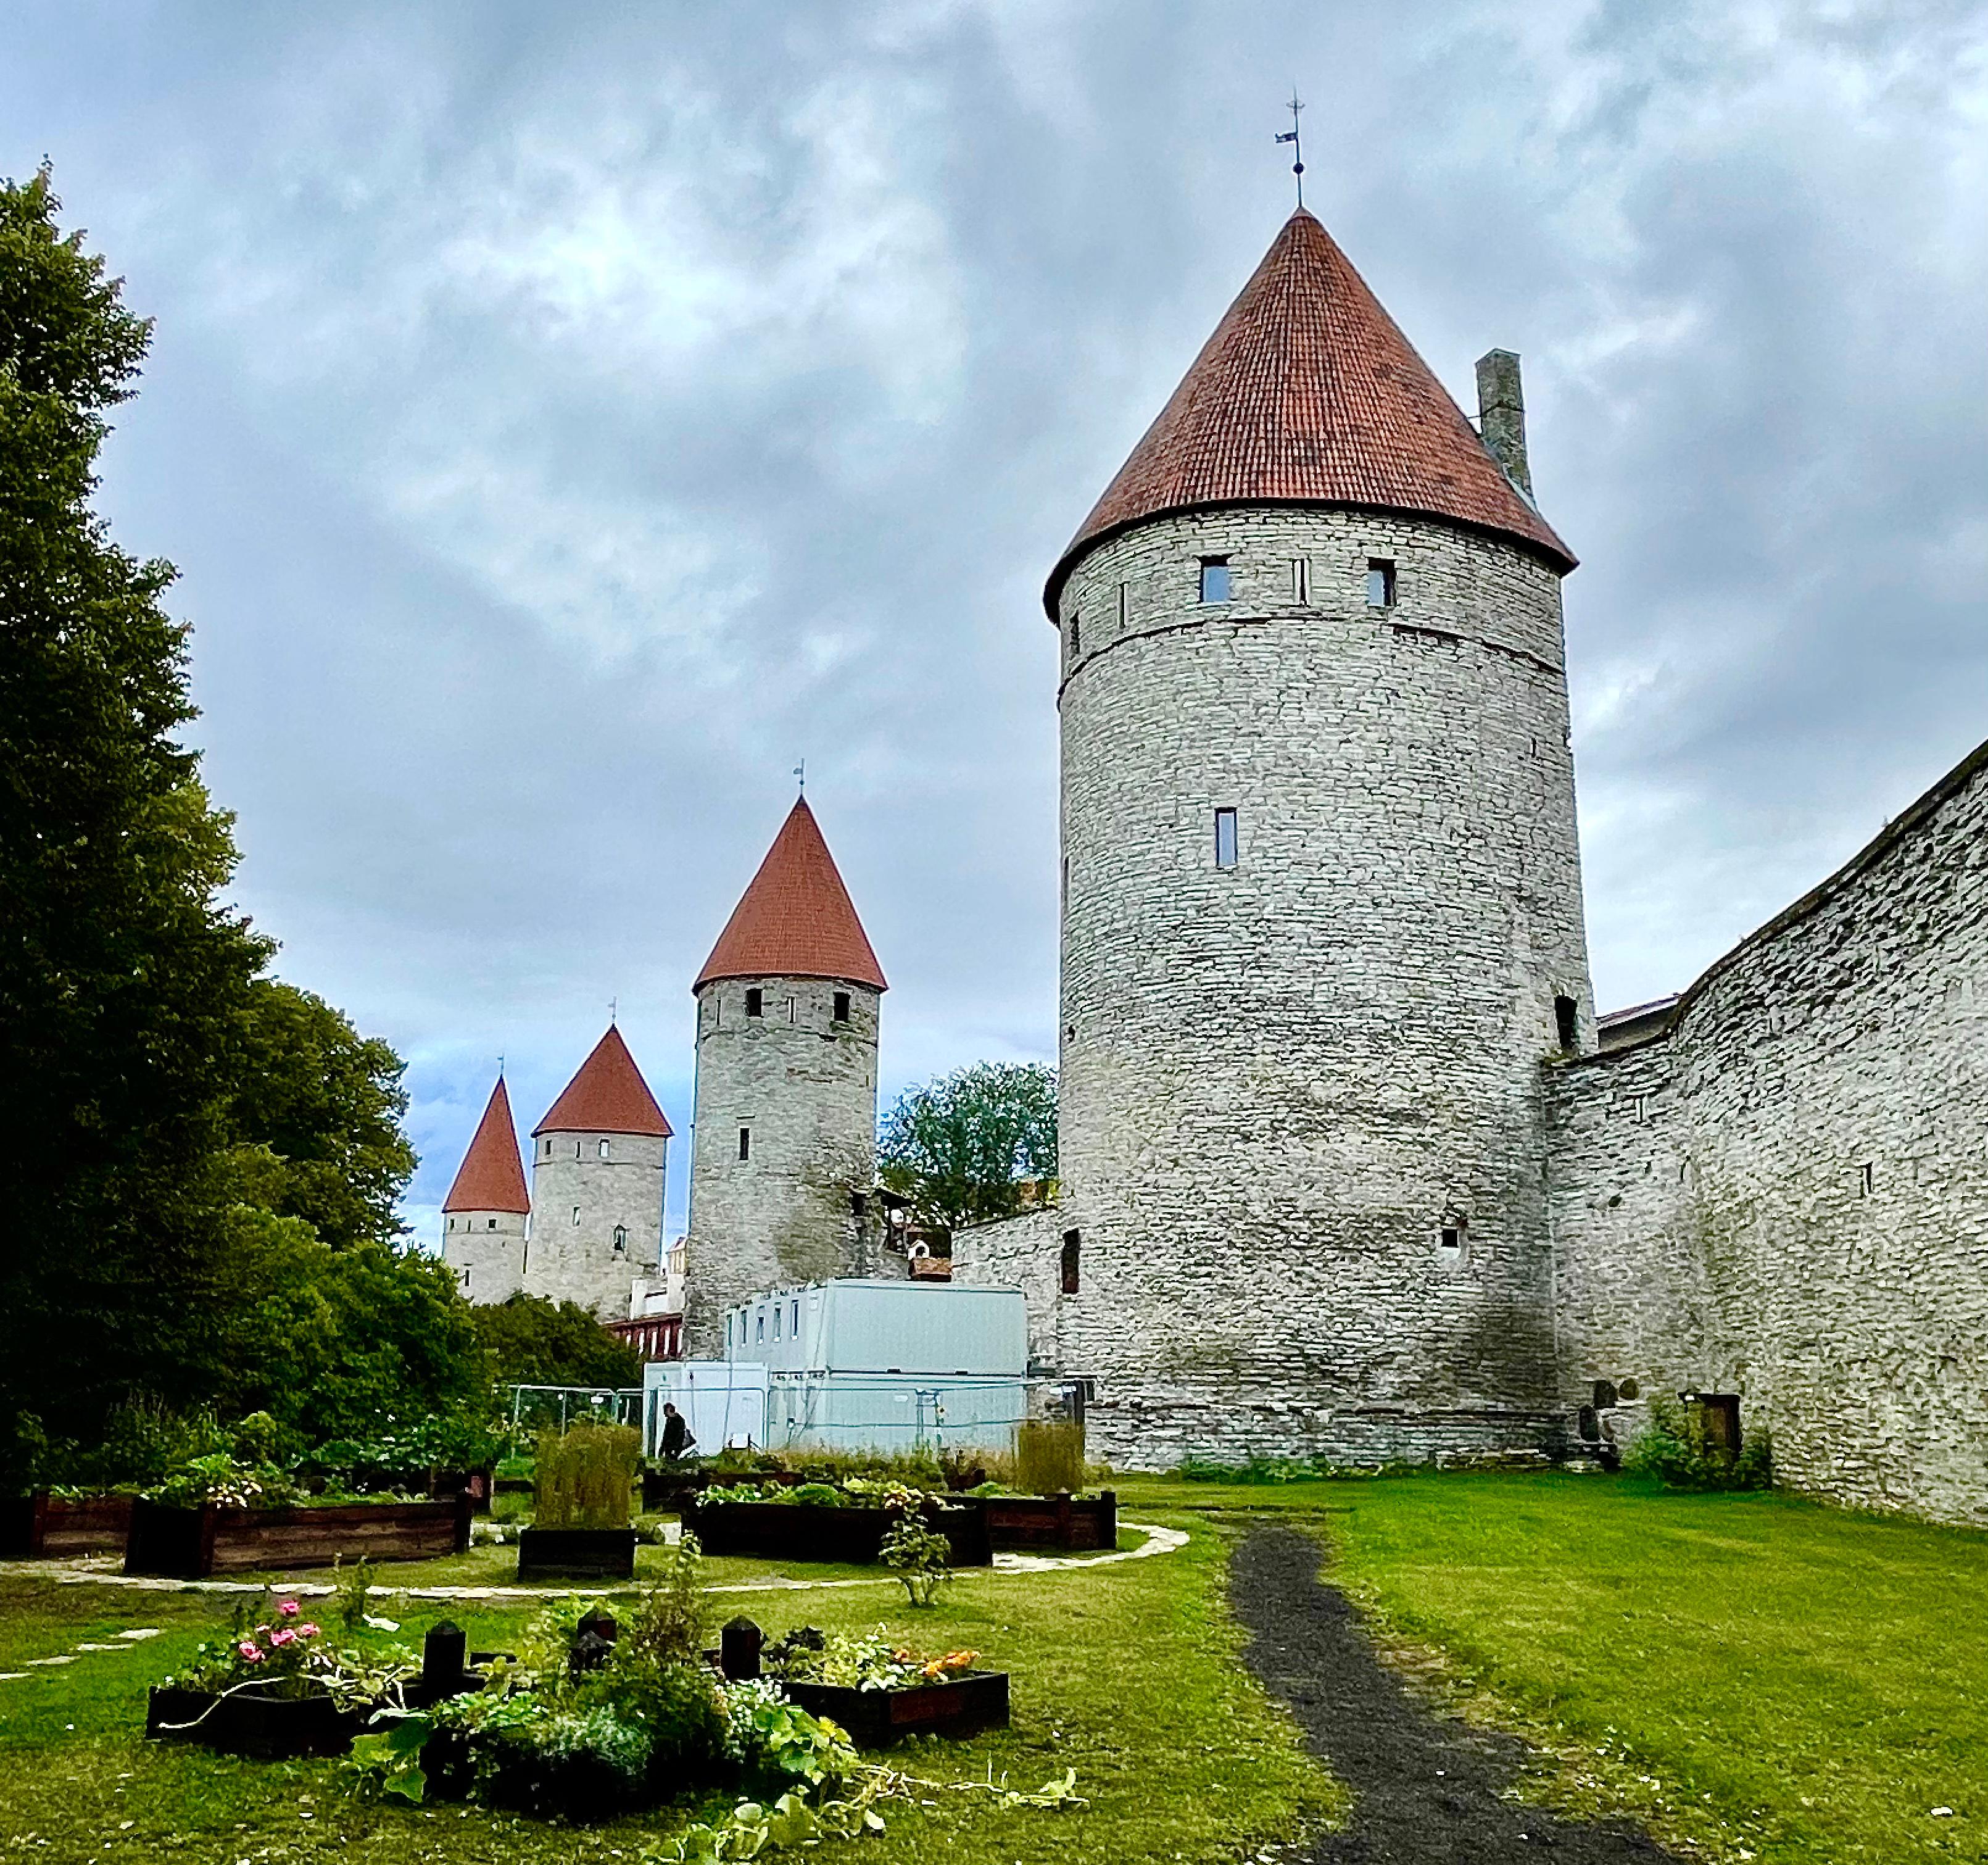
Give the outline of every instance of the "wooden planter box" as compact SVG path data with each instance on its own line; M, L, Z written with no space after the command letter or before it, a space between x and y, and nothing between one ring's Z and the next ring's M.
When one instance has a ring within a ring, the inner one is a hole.
M0 1501L0 1559L18 1559L69 1557L93 1553L120 1552L126 1545L134 1499L127 1495L103 1495L74 1500L56 1498L42 1491L26 1498Z
M720 1473L703 1468L672 1468L666 1465L659 1469L645 1468L642 1474L642 1506L644 1513L679 1511L695 1503L704 1490L712 1486L724 1487L739 1483L750 1483L757 1487L796 1487L815 1479L787 1471L754 1474Z
M685 1529L696 1535L705 1554L784 1560L873 1564L879 1559L882 1542L898 1521L898 1511L780 1503L722 1503L689 1506L681 1515ZM975 1498L946 1509L929 1504L925 1512L928 1524L945 1534L952 1546L951 1566L988 1565L992 1560L984 1501Z
M134 1505L123 1566L126 1573L201 1579L218 1572L327 1566L340 1562L414 1560L461 1552L468 1545L471 1505L466 1494L448 1501L391 1504L328 1505L262 1510L211 1504L179 1509L140 1500Z
M154 1687L149 1694L145 1734L147 1739L191 1741L217 1751L265 1760L345 1753L366 1718L364 1711L341 1711L330 1696L321 1694L292 1697L264 1696L247 1690L221 1694L177 1687Z
M877 1749L914 1734L962 1737L988 1729L1008 1727L1009 1721L1009 1674L972 1671L943 1682L885 1691L780 1680L780 1686L796 1705L813 1715L828 1717L840 1725L860 1747Z
M985 1499L989 1535L992 1549L1000 1552L1115 1550L1117 1545L1116 1492L1107 1491L1094 1498L1077 1498L1066 1494L1049 1498L991 1497Z
M552 1578L633 1579L637 1534L635 1529L546 1529L529 1527L519 1532L519 1579L523 1581Z

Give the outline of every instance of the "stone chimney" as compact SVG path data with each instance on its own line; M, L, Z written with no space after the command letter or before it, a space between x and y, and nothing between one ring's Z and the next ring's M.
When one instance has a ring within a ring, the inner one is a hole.
M1527 456L1520 359L1515 353L1494 348L1479 359L1476 364L1481 435L1488 449L1529 502L1533 497Z

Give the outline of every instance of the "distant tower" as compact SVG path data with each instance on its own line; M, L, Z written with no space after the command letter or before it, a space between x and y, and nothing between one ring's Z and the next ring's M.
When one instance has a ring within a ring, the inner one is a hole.
M1088 1418L1096 1454L1144 1467L1191 1452L1416 1457L1542 1442L1554 1429L1550 1254L1543 1205L1542 1062L1592 1041L1559 587L1574 560L1530 502L1516 357L1486 359L1486 437L1481 440L1317 219L1297 212L1050 574L1045 603L1062 636L1061 1256L1065 1373L1097 1380Z
M856 1242L851 1193L868 1191L874 1180L879 1010L887 983L811 810L799 800L718 939L697 981L697 1077L688 1233L685 1351L695 1357L722 1356L725 1310L759 1290L849 1273Z
M655 1276L660 1263L670 1125L641 1075L617 1028L611 1026L533 1132L533 1223L522 1282L526 1293L587 1306L604 1321L627 1318L634 1278Z
M530 1205L505 1081L500 1073L444 1206L443 1259L457 1274L462 1293L479 1304L502 1302L522 1286Z

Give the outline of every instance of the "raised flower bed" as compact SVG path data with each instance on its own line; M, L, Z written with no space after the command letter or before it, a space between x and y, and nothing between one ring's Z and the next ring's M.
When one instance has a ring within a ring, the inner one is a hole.
M201 1579L221 1572L333 1565L340 1562L416 1560L461 1552L468 1546L472 1505L466 1493L448 1501L404 1501L258 1508L210 1501L181 1508L140 1499L132 1507L123 1569L127 1574Z
M277 1694L253 1687L238 1687L223 1692L163 1684L150 1691L145 1730L147 1739L193 1741L218 1752L266 1760L344 1753L367 1719L367 1711L345 1709L321 1686L299 1694Z
M695 1533L706 1554L783 1560L872 1564L878 1561L885 1538L909 1506L916 1507L930 1527L945 1536L952 1549L952 1566L985 1566L992 1561L985 1499L963 1498L944 1504L927 1497L907 1504L874 1506L754 1501L705 1501L685 1508L681 1514L685 1531Z
M736 1621L728 1630L726 1651L746 1655L746 1667L774 1681L797 1708L839 1725L860 1748L882 1748L915 1734L962 1738L991 1728L1007 1727L1010 1719L1008 1674L975 1669L978 1652L962 1650L932 1657L894 1642L880 1629L860 1637L804 1627L760 1647L756 1636L740 1640Z
M0 1559L21 1559L68 1557L122 1551L126 1544L134 1501L130 1494L104 1494L73 1498L56 1497L44 1490L24 1498L0 1500Z
M1086 1551L1117 1549L1117 1509L1115 1492L1106 1491L1094 1497L1074 1497L1068 1494L1048 1497L990 1496L984 1499L990 1545L997 1552Z

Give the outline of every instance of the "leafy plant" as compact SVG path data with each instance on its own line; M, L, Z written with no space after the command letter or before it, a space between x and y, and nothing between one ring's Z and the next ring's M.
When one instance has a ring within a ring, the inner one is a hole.
M1018 1427L1016 1439L1017 1486L1025 1493L1046 1495L1081 1489L1084 1479L1084 1440L1082 1427L1070 1420L1026 1420Z
M1701 1414L1687 1409L1674 1400L1660 1396L1652 1401L1648 1423L1633 1442L1623 1464L1631 1473L1655 1477L1667 1488L1703 1491L1759 1490L1773 1487L1772 1450L1769 1433L1760 1427L1746 1433L1740 1454L1729 1459L1709 1439Z
M210 1501L236 1507L274 1508L286 1506L301 1498L303 1492L289 1472L270 1464L244 1464L226 1450L190 1460L164 1479L141 1491L145 1499L171 1507L188 1508Z
M816 1481L795 1485L786 1492L784 1500L802 1505L831 1508L840 1506L844 1499L832 1484Z
M631 1493L640 1467L641 1440L639 1433L627 1427L589 1424L576 1427L563 1434L548 1430L539 1438L536 1460L536 1526L546 1528L615 1529L628 1528L631 1517Z
M867 1634L824 1633L815 1627L801 1627L765 1646L762 1665L776 1679L817 1682L860 1690L888 1691L940 1681L971 1668L980 1654L968 1649L936 1654L925 1653L891 1639L886 1627L880 1626Z
M910 1603L915 1607L931 1607L941 1586L951 1580L951 1545L946 1535L928 1526L918 1515L907 1511L882 1542L879 1556L905 1586Z

